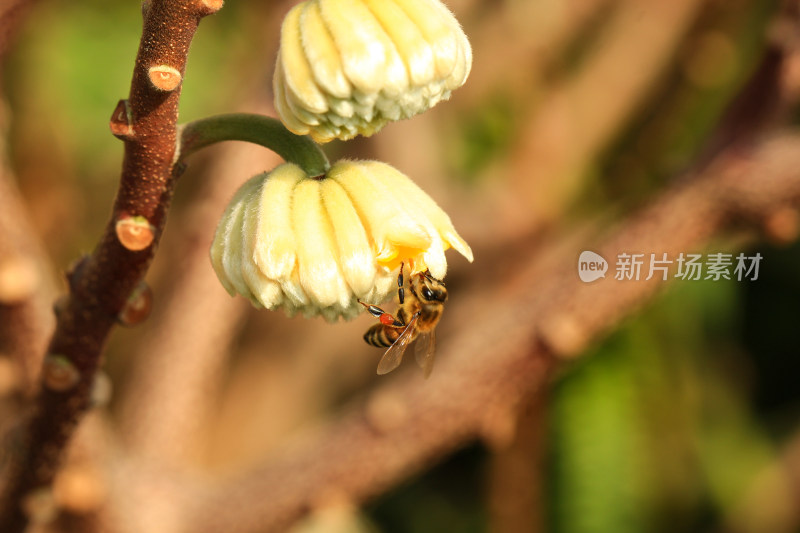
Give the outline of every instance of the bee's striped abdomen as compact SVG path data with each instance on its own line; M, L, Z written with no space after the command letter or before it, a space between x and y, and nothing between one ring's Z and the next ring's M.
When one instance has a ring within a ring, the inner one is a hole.
M382 325L384 324L375 324L368 329L364 335L364 340L369 344L378 347L389 347L395 342L402 331L402 329Z

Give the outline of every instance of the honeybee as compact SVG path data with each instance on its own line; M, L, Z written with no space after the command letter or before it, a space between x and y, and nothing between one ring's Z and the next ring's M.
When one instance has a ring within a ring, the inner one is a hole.
M409 344L416 339L415 352L416 361L422 369L426 378L430 375L433 367L435 350L435 328L441 316L447 296L447 291L443 282L432 277L428 271L409 276L408 285L404 283L403 264L401 263L397 281L399 306L396 318L379 307L361 302L370 314L379 319L380 323L370 327L364 335L364 339L368 344L378 347L388 347L377 366L377 374L382 375L396 369L400 364L404 353Z

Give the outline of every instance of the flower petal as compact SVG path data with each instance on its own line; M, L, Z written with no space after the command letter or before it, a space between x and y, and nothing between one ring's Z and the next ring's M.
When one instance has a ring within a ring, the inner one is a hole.
M237 292L255 303L256 299L242 277L242 259L243 237L241 230L247 201L258 189L260 185L259 180L250 180L237 191L236 200L231 204L232 208L227 219L225 239L225 247L222 257L222 265L224 273Z
M444 278L447 272L447 262L445 257L443 240L437 237L432 244L423 254L423 259L427 270L429 270L432 277L440 280Z
M244 198L250 194L256 185L251 180L244 184L234 195L222 216L217 228L215 234L210 251L210 257L213 268L222 285L231 296L235 295L237 291L231 279L225 270L224 263L224 259L228 245L232 233L239 230L234 224L236 216L242 208ZM234 272L236 275L236 268Z
M473 261L473 255L469 246L457 233L450 218L438 205L433 199L405 175L390 165L376 161L364 162L364 167L378 179L382 181L387 189L394 191L398 195L409 199L408 204L420 209L426 219L430 221L446 244L455 249L471 262Z
M366 303L378 305L395 295L397 291L397 269L391 269L384 267L379 267L377 271L373 288L362 300Z
M276 168L267 176L261 189L260 200L258 211L259 215L254 246L254 260L266 277L278 281L282 281L289 278L295 266L296 257L295 250L295 237L291 221L292 195L296 186L306 175L301 168L293 164L287 163Z
M337 244L340 264L344 278L356 297L363 298L372 287L376 272L374 254L370 245L369 238L356 210L347 194L340 184L330 179L326 179L321 182L321 192L325 208L333 229Z
M394 195L380 181L365 171L364 165L360 162L340 161L335 164L328 173L328 178L334 180L341 185L348 194L365 224L366 229L371 234L377 255L391 254L393 249L401 246L423 250L429 246L432 238L423 226L419 223L395 201Z
M303 106L310 111L322 114L328 110L326 99L315 83L309 62L305 54L301 40L300 25L300 17L304 7L302 3L293 7L286 16L282 24L280 46L280 57L284 66L284 77L288 90L297 97L297 101L302 102Z
M319 126L326 118L326 113L316 113L308 109L306 103L302 100L302 96L297 95L287 83L283 82L281 88L281 97L285 106L289 110L295 121L299 121L307 131L309 126ZM286 70L280 57L276 62L275 80L285 80L286 74Z
M463 256L472 264L474 258L472 250L463 238L453 229L444 233L444 237L445 241Z
M448 77L456 67L458 59L458 50L459 40L456 34L463 33L458 23L449 11L437 1L425 0L395 0L395 2L417 26L433 51L436 74L436 78L444 79Z
M310 299L301 285L297 266L296 265L290 276L285 279L281 280L281 286L286 298L284 302L290 302L296 309L301 311L310 305Z
M446 86L448 90L453 90L463 85L466 81L471 71L472 63L472 52L470 44L462 30L456 33L460 44L458 47L458 56L456 61L456 65L451 74L446 80Z
M352 93L352 87L344 73L341 59L338 50L322 18L319 2L306 2L300 18L300 29L303 48L315 80L320 87L331 96L341 99L348 99Z
M363 0L388 34L405 64L409 73L411 84L416 85L423 85L432 81L435 73L432 51L419 28L400 6L393 2L388 2L384 0Z
M279 305L283 299L283 294L280 284L265 276L257 266L254 260L254 247L258 222L258 213L260 205L260 191L256 190L247 195L248 199L244 206L243 224L241 230L243 238L242 243L242 260L241 273L244 281L260 304L269 309L273 309Z
M391 42L381 26L366 6L359 0L319 0L320 11L334 41L342 59L343 69L350 82L359 90L365 93L376 93L382 90L399 91L404 89L408 84L405 68Z
M296 117L292 108L289 104L286 93L286 84L284 78L282 62L279 56L276 62L275 71L273 81L274 100L275 108L279 115L283 123L289 130L298 135L304 135L309 133L310 127Z
M331 306L338 303L346 307L350 298L350 291L339 268L333 231L322 203L319 181L308 179L299 183L295 190L292 211L292 222L295 233L300 237L296 243L300 282L306 293L322 307Z

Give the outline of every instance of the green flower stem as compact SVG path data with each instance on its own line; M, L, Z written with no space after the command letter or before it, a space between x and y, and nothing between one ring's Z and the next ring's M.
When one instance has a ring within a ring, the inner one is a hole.
M204 147L223 141L236 140L254 143L265 147L275 152L287 161L298 165L310 176L315 177L324 175L330 167L330 163L321 148L307 136L299 136L289 132L278 119L260 115L240 113L213 116L197 120L181 126L179 132L179 159L183 159Z

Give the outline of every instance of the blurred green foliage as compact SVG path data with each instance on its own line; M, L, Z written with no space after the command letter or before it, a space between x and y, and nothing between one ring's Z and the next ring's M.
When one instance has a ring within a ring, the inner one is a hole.
M596 206L599 194L609 202L622 201L628 205L640 202L663 186L666 179L686 169L703 148L728 105L759 65L765 45L765 31L776 6L776 2L738 2L735 10L722 3L708 7L684 45L677 53L672 68L650 99L653 103L636 116L625 132L609 145L604 157L599 159L597 175L603 177L599 189L588 189L582 201Z
M94 0L70 4L43 2L29 19L38 25L26 28L8 69L12 83L7 83L8 95L13 108L29 114L28 120L39 118L62 136L59 140L69 144L70 152L76 155L79 175L88 177L96 174L101 166L118 164L122 145L108 133L107 123L117 101L127 97L141 28L129 22L139 17L140 7L136 2L108 2ZM222 77L233 76L233 67L229 62L230 50L219 46L219 42L229 42L236 47L236 9L226 9L227 17L210 18L192 44L192 57L198 59L190 62L181 101L181 115L190 119L228 110L225 91L231 87L217 82ZM104 179L115 183L115 173L105 173ZM43 25L48 31L40 31Z
M496 94L474 112L461 118L457 128L458 134L449 144L449 153L455 167L453 174L468 182L473 182L479 179L481 173L493 161L506 155L519 124L520 114L515 107L512 99L503 94Z
M141 7L139 2L109 2L98 0L65 3L52 0L43 0L35 5L4 68L3 89L13 113L10 121L9 152L25 195L48 193L62 197L59 208L36 223L52 226L42 229L48 242L48 230L59 233L47 245L53 248L57 262L65 264L92 247L104 225L116 190L123 150L122 142L110 135L108 121L119 99L127 98L140 34ZM194 40L183 85L180 113L181 122L232 110L231 98L241 90L241 82L252 83L252 77L242 76L241 69L259 51L247 34L248 24L256 24L239 3L226 6L226 17L209 17ZM266 90L271 84L265 64L262 83ZM181 191L193 186L187 181Z
M453 455L421 476L398 488L369 507L367 511L383 533L477 533L486 530L485 490L483 480L483 466L487 454L478 446L472 446Z
M580 362L560 381L554 392L554 416L552 420L552 532L698 531L703 510L708 504L722 514L725 510L718 487L725 487L729 494L743 494L758 467L765 465L761 434L744 405L731 402L742 393L725 377L725 367L734 364L738 354L729 347L739 321L737 301L741 297L740 282L678 281L658 304L627 324ZM726 452L724 469L715 468L721 452ZM730 440L732 433L740 438Z

